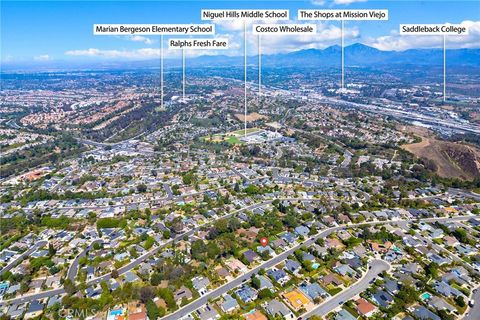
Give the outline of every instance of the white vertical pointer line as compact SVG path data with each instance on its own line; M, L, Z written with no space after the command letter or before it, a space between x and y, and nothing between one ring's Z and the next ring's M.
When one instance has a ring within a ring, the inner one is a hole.
M446 99L446 34L444 34L443 37L443 100L445 103Z
M344 21L342 18L341 23L341 88L344 89Z
M160 77L161 89L161 107L163 110L164 100L164 89L163 68L164 68L163 61L163 35L161 35L160 37L161 51L160 49L161 65L161 73Z
M247 32L246 26L246 22L244 19L244 136L248 135L247 134L247 36L246 32Z
M261 34L258 34L258 92L260 95L261 91L261 74L262 68L261 64L262 60L261 51Z
M185 99L185 48L182 48L182 76L183 80L182 95L184 101Z

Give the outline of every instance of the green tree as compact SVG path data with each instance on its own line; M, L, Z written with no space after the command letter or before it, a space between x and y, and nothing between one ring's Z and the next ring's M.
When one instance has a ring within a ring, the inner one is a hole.
M146 307L147 315L150 320L154 320L159 318L161 315L160 316L160 311L156 304L151 299L147 301Z
M72 295L78 290L75 284L69 279L65 279L64 283L63 284L65 292L69 295Z

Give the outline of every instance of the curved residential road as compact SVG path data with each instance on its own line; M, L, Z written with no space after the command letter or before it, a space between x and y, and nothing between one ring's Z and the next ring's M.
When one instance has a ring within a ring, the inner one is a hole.
M480 315L480 290L478 287L473 294L471 299L470 300L474 302L474 304L472 308L468 308L467 310L467 314L464 316L463 320L478 320L478 316Z
M26 257L29 256L40 248L44 246L49 242L47 241L43 240L34 244L33 246L23 253L12 262L0 270L0 275L8 271L14 267Z
M214 299L220 296L245 282L260 271L260 269L266 269L276 265L285 259L296 250L302 247L311 245L319 238L325 238L333 232L344 229L371 225L392 224L403 222L416 222L417 219L403 220L395 220L375 221L344 225L329 228L322 231L311 237L307 240L280 254L238 277L226 284L211 291L174 312L162 318L164 320L175 320L180 319L185 316L196 310L205 304L211 299ZM424 222L467 220L472 216L457 216L459 217L447 218L449 217L420 219ZM376 263L374 271L386 267L381 263ZM371 280L370 276L367 282ZM376 277L381 271L374 276ZM374 272L369 275L372 276Z
M77 255L67 271L67 278L73 281L74 283L76 277L78 273L79 265L79 260L85 256L91 250L95 243L103 243L103 239L95 239L79 254Z
M478 201L480 201L480 194L476 193L472 191L467 191L459 189L451 188L447 191L450 193L454 195L461 195L467 197L473 198Z
M184 233L177 236L158 246L151 249L146 253L122 267L118 269L119 276L133 269L163 248L172 242L181 240L183 237L192 235L201 228L214 222L217 220L231 217L243 211L251 210L271 204L275 199L267 200L263 202L247 206L243 208L234 211L228 214L218 217L218 218L200 226L198 226ZM18 297L7 300L0 301L0 306L9 304L22 303L56 295L66 293L62 287L57 289L51 290ZM111 278L111 274L109 273L86 282L87 286L100 283L102 281L107 281ZM310 202L321 201L321 199L295 198L279 198L280 201L299 201Z
M299 319L307 319L314 315L324 316L335 309L341 305L346 301L351 299L365 290L370 286L370 282L376 279L381 272L387 271L391 268L390 264L382 260L376 259L369 262L369 269L365 275L358 281L356 283L337 294L333 296L328 298L311 311L301 316Z
M174 313L166 316L161 319L169 319L173 320L178 319L197 309L206 302L210 298L214 298L224 293L237 286L252 275L257 273L262 268L268 268L277 264L303 245L313 244L319 237L326 237L331 233L342 229L379 224L386 224L402 222L415 222L419 220L412 219L410 220L396 220L374 221L357 224L351 224L334 227L324 230L318 234L289 250L269 260L253 269L229 283L210 292L204 296L188 304ZM131 270L172 242L180 240L184 237L191 235L202 227L210 224L217 220L227 218L246 210L250 210L270 204L277 199L273 199L245 207L220 217L205 224L194 228L156 247L124 266L118 269L118 274L121 275ZM62 288L19 297L7 300L0 301L0 306L9 304L20 303L57 295L65 292L63 288ZM442 221L460 221L469 219L473 216L458 216L451 218L431 218L421 219L421 221L429 222ZM87 286L100 283L102 281L107 281L111 278L111 274L106 274L86 282ZM291 198L279 198L280 201L302 201L306 202L323 201L320 199ZM199 300L204 302L198 305Z
M271 259L257 266L253 269L245 273L224 285L191 302L173 313L161 318L165 320L177 320L196 310L206 303L211 299L213 299L239 286L250 279L254 275L258 273L262 269L267 269L272 267L284 260L296 250L303 246L308 246L313 245L318 238L325 238L333 232L344 227L333 227L323 231L303 242L285 251Z

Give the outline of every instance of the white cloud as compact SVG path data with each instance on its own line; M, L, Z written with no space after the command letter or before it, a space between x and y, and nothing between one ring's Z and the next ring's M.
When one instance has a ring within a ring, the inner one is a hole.
M427 36L405 35L400 35L398 30L392 30L390 35L377 37L378 38L368 38L366 41L367 44L381 50L390 50L401 51L416 48L438 48L443 47L443 36ZM469 34L460 36L448 35L446 39L447 49L470 48L476 48L480 47L480 21L462 21L460 24L469 28Z
M35 56L33 59L36 61L47 61L51 59L49 55L48 54L44 54L44 55Z
M321 6L325 5L325 0L311 0L311 3L314 5Z
M106 50L95 48L90 48L85 50L72 50L65 52L66 55L75 56L92 57L114 59L135 59L139 60L159 58L160 56L160 48L144 48L133 50ZM187 57L195 57L203 55L231 54L229 50L186 50L185 53ZM182 56L182 50L176 49L168 49L168 45L165 43L163 54L164 58L177 58ZM238 49L238 45L234 43L229 46L234 50ZM228 38L228 35L222 35L222 38Z
M148 45L150 45L154 43L155 41L147 37L142 36L138 35L131 35L133 36L129 36L128 39L135 42L142 42Z
M327 23L319 23L317 26L317 34L295 35L288 35L266 36L262 37L262 53L267 54L271 54L279 52L287 52L311 48L322 49L332 45L340 45L341 29L339 26ZM349 28L345 27L344 32L345 39L358 39L360 35L360 31L357 27Z
M325 22L301 21L293 19L291 20L265 21L247 21L247 55L256 55L258 52L258 39L257 35L252 34L252 24L262 23L275 24L317 24L317 34L293 35L276 35L262 36L262 54L272 54L312 48L323 48L340 43L341 33L340 22ZM225 37L221 33L225 30L228 34L230 50L224 50L223 54L234 55L243 55L243 45L244 41L243 34L243 21L239 20L233 21L219 21L217 31L219 37ZM346 23L344 33L346 39L359 39L360 33L358 27L349 28Z
M77 56L99 57L110 58L117 58L140 59L146 59L160 56L160 49L146 48L139 49L135 50L105 50L94 48L90 48L85 50L72 50L65 52L66 55Z
M136 42L141 42L147 45L151 45L155 43L156 43L156 41L148 37L143 36L139 35L131 35L127 36L115 35L116 36L111 36L118 39L119 39L131 41Z
M367 0L330 0L329 3L331 5L348 5L354 3L363 2L367 2ZM311 0L311 2L313 5L322 6L326 5L328 1L324 0Z
M317 33L310 35L296 35L262 36L262 54L272 54L313 48L322 49L332 45L340 44L341 30L339 23L321 22L317 24ZM347 23L343 32L348 43L355 42L361 42L381 50L395 50L399 51L414 48L437 48L443 46L443 36L421 36L399 35L398 30L394 30L388 35L362 40L359 28L355 26L350 27ZM77 56L129 59L147 59L158 58L160 54L160 48L146 48L127 50L89 48L85 50L75 50L67 51L65 55ZM229 38L229 50L186 50L186 56L191 57L202 55L214 55L219 54L233 56L243 55L243 32L232 30L232 32L217 32L217 38ZM469 35L463 36L447 36L447 48L451 49L458 48L480 48L480 21L465 21L460 24L470 27ZM254 55L258 54L258 37L252 33L251 26L247 26L247 55ZM164 58L181 57L182 50L168 50L168 43L166 38L164 45ZM228 29L235 29L237 24L222 24L222 27L226 25ZM284 21L281 23L310 23L312 22ZM243 22L240 29L243 31Z
M367 2L367 0L333 0L334 4L343 5L348 5L354 3L363 2Z
M244 29L244 21L240 19L236 19L234 20L221 20L215 21L216 26L217 26L224 30L229 31L243 31ZM247 22L248 26L249 22Z

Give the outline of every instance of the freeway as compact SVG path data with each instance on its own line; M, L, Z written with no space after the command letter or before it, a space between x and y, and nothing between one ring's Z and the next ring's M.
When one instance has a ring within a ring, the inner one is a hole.
M439 118L414 112L404 110L385 108L370 104L364 104L346 101L328 97L324 97L316 100L325 103L329 103L342 106L358 109L369 112L392 116L398 118L405 119L411 121L417 121L428 124L445 127L460 131L480 134L480 130L477 125L470 123L465 123L457 121Z
M387 271L391 268L390 264L382 260L376 259L369 262L369 269L365 275L358 281L347 289L342 291L334 296L328 298L311 311L301 316L302 319L307 319L314 315L318 315L322 316L327 314L335 309L341 305L346 301L351 299L365 290L370 286L370 282L374 281L378 275L385 271Z
M94 245L96 243L103 243L103 239L95 239L79 254L76 257L70 266L67 272L67 278L73 281L74 283L75 278L78 273L79 265L79 260L87 254L91 249Z
M230 282L211 291L174 312L162 318L164 320L175 320L186 316L196 310L209 301L214 299L224 294L245 282L262 269L266 269L274 266L286 259L289 255L294 253L294 251L299 249L303 246L307 247L313 244L317 239L326 237L335 231L354 227L358 227L371 225L390 224L395 224L401 222L415 222L418 220L408 219L403 219L399 220L390 220L365 222L357 224L351 224L338 226L325 229L301 243L276 256L245 273L239 276ZM469 219L472 216L459 216L451 218L426 218L421 220L426 222L445 221L457 221ZM376 270L381 266L379 264L376 268Z
M76 138L77 140L78 141L84 144L88 145L92 145L98 147L105 147L109 146L113 147L136 139L140 137L146 133L141 133L131 138L121 141L113 143L104 142L111 138L113 137L110 137L108 138L103 142L99 142L87 139L80 138Z
M34 252L48 243L48 242L43 240L34 244L33 246L23 253L13 261L2 269L0 271L0 275L8 271L14 267L21 261L26 257L31 255Z

